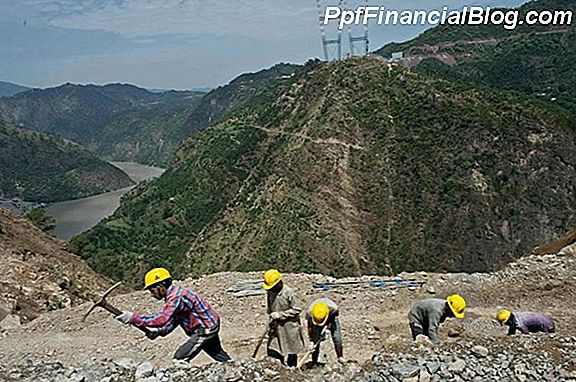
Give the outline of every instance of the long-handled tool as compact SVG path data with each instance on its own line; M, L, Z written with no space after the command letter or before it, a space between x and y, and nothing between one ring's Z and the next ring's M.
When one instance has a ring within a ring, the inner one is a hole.
M100 307L106 310L115 316L115 317L123 313L122 311L116 308L106 301L106 297L116 288L122 283L118 282L107 290L102 295L99 299L95 301L88 311L83 317L82 321L84 321L87 317L96 307ZM148 328L142 327L134 326L143 332L148 336L151 332Z
M320 344L323 340L322 338L315 343L314 344L312 349L307 350L303 357L300 357L299 355L299 360L297 365L297 369L303 368L302 367L306 362L309 356L315 352Z
M298 360L297 368L299 369L305 364L308 357L316 351L320 345L320 343L326 339L325 337L327 328L325 326L321 333L319 338L314 344L312 348L312 349L307 350L303 357L299 357L299 362Z
M263 342L263 341L269 332L269 328L267 326L265 330L262 334L259 339L256 347L252 355L252 358L256 359L257 354L261 345Z

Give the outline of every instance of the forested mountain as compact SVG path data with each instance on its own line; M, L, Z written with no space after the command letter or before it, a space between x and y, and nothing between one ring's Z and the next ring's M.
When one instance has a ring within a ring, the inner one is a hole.
M130 160L146 163L155 163L164 164L182 137L180 120L185 120L188 110L193 109L204 93L179 91L172 91L161 93L153 93L135 86L122 84L112 84L103 86L66 84L55 88L37 89L18 94L12 97L0 99L0 119L30 130L55 134L79 143L110 160Z
M276 267L289 271L319 272L335 275L391 273L415 269L462 271L480 271L499 267L555 234L564 232L573 223L576 177L576 137L572 116L562 108L518 94L443 80L387 65L376 59L364 58L326 64L311 63L294 75L274 81L259 90L246 104L183 143L171 168L160 179L133 191L114 215L74 241L72 247L98 271L115 278L139 282L141 274L151 266L163 264L180 274L199 274L224 270L250 270Z
M576 19L569 25L531 26L524 23L511 31L497 25L463 26L446 25L431 29L414 39L403 43L389 44L374 52L390 59L392 52L403 52L404 58L396 62L422 72L452 80L465 81L510 90L514 90L556 103L576 113ZM576 3L571 0L541 0L528 3L520 8L523 15L529 10L572 10L576 18Z
M129 161L167 166L182 140L192 133L205 127L230 111L248 101L258 89L283 76L290 77L300 66L287 64L279 64L271 68L241 75L229 84L213 90L204 97L202 92L183 91L153 92L132 85L112 84L103 86L66 84L57 88L37 89L8 98L0 99L0 119L31 130L56 134L82 144L106 160Z
M0 122L0 195L4 197L17 197L30 201L49 202L73 199L92 195L133 185L133 181L121 170L97 158L94 154L75 143L56 137L41 133L19 128Z
M23 92L30 89L30 88L12 83L8 82L0 81L0 97L12 96L18 93Z

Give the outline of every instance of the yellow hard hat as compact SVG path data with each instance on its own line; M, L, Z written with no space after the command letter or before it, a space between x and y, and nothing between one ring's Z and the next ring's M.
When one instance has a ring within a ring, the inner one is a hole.
M312 317L312 321L315 325L319 326L323 326L326 322L328 318L329 314L329 308L325 303L321 302L316 302L312 307L311 315Z
M263 287L265 290L269 290L272 288L276 285L282 280L282 275L278 270L274 269L269 269L271 270L266 271L264 275L264 280Z
M171 276L168 270L164 268L154 268L146 273L144 280L145 282L145 289L146 289L155 284L165 280L171 278Z
M461 296L457 294L453 294L453 295L448 296L446 300L451 309L454 314L455 317L460 319L464 318L464 311L466 307L466 303L464 298Z
M497 321L502 325L506 324L510 318L511 314L511 311L504 309L502 309L498 311L496 317Z

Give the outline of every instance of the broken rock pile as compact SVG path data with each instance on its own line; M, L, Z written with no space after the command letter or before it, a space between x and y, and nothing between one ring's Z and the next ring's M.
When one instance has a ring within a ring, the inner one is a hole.
M475 382L488 381L576 381L576 337L551 337L536 335L489 341L480 344L476 341L472 342L445 344L441 348L415 344L404 352L395 351L376 353L373 357L373 370L365 372L364 376L365 381L382 382L471 381Z
M316 381L363 381L362 370L356 363L352 362L341 365L337 363L329 364L310 370L297 370L285 368L277 362L266 360L241 359L226 363L211 364L200 367L195 367L188 363L176 363L173 367L157 368L150 362L139 363L131 359L126 358L118 360L97 363L77 368L64 366L60 361L48 362L28 362L18 367L7 369L0 366L0 381L82 382L94 381L99 382L214 382L225 381L229 382L240 381L282 381L293 382L305 380Z

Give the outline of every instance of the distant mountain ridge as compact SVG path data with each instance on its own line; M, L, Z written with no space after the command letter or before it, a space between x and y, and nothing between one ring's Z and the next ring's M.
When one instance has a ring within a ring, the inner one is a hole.
M78 142L107 160L134 161L141 163L167 166L181 141L189 135L204 128L235 108L247 102L259 88L283 76L290 76L298 70L301 66L288 64L279 64L271 68L241 75L229 84L213 90L207 94L196 91L168 91L156 93L129 84L89 85L65 84L56 88L36 89L8 98L0 99L0 119L28 129L55 134Z
M204 93L171 91L157 94L135 86L126 84L92 85L74 85L69 83L55 88L35 89L7 98L0 99L0 119L31 130L59 135L88 147L97 153L109 155L106 159L115 160L133 160L146 163L159 161L157 153L166 150L167 146L178 144L171 141L173 130L180 128L170 123L172 116L182 113L200 99Z
M17 197L28 201L43 202L52 202L79 198L93 195L130 186L135 184L123 171L97 158L94 154L77 144L60 138L41 133L19 128L0 122L0 194L4 197Z
M24 86L8 82L0 81L0 97L5 97L12 96L17 94L31 89L31 88Z

